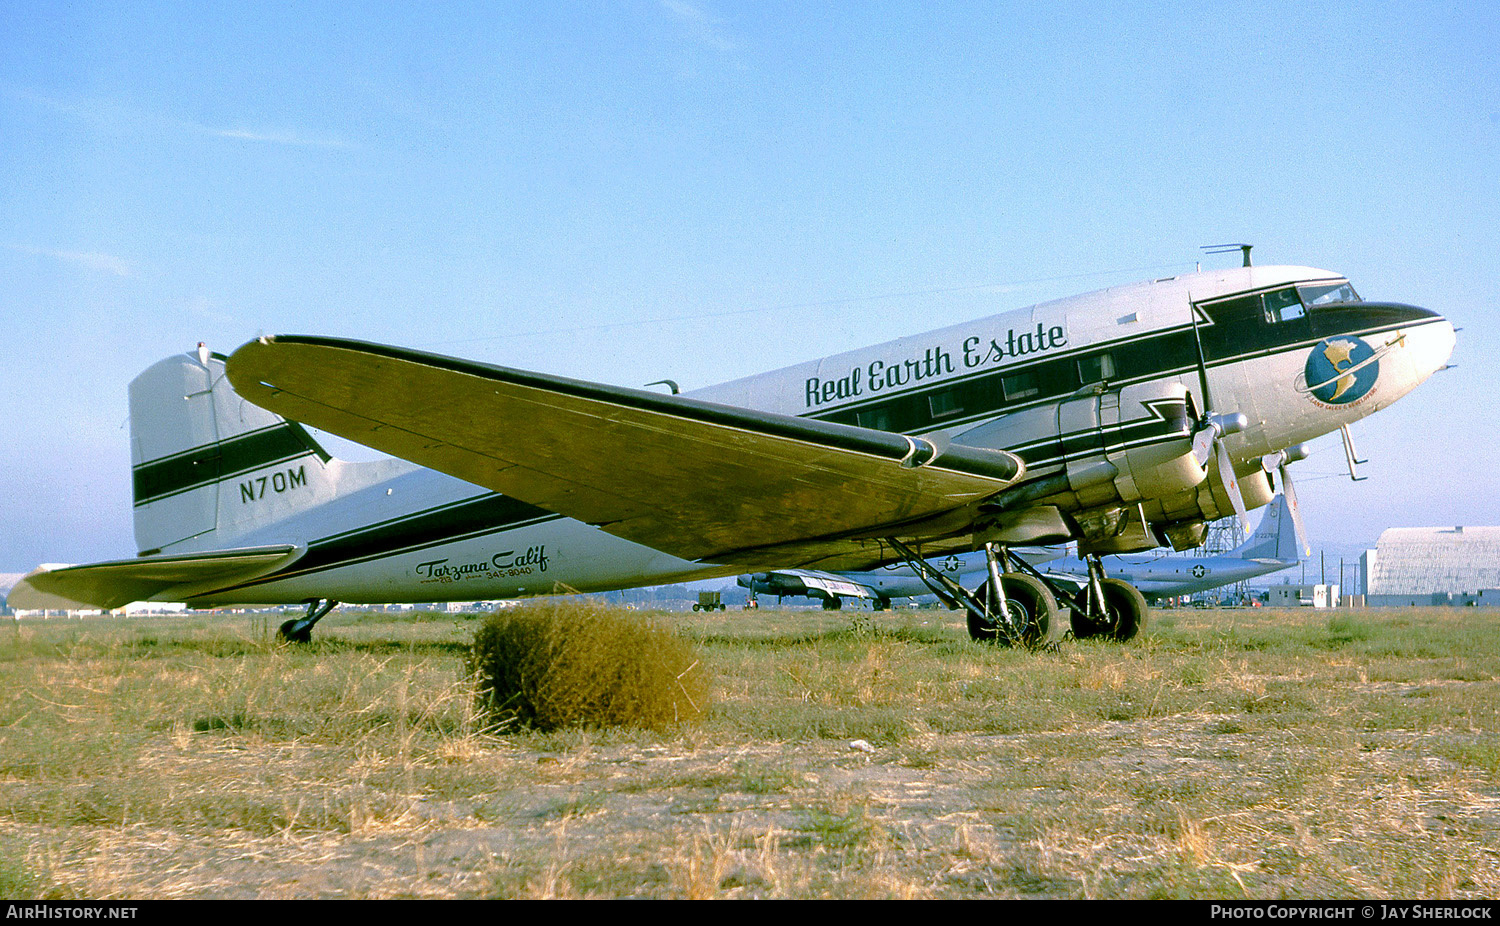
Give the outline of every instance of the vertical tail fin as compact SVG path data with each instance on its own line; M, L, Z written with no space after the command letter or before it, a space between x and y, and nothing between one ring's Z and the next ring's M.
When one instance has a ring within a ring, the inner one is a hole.
M1291 563L1300 561L1295 525L1287 510L1285 497L1279 493L1267 507L1261 522L1251 537L1231 554L1243 559L1268 559Z
M228 547L247 534L333 497L335 486L335 462L302 427L247 402L234 392L224 374L224 357L200 347L196 353L176 355L153 365L133 381L129 388L135 535L140 552L185 552Z

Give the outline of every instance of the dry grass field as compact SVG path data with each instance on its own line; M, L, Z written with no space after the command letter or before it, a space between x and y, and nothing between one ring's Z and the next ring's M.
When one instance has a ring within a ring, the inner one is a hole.
M657 733L617 730L485 731L463 666L477 621L442 615L407 617L339 612L322 623L312 646L277 646L268 620L242 616L0 623L0 896L15 898L669 897L1154 898L1500 897L1500 614L1474 608L1354 612L1156 611L1146 633L1128 646L1067 640L1053 651L1023 652L973 644L950 613L905 610L856 628L847 613L776 611L660 615L696 644L711 675L711 708L700 725Z

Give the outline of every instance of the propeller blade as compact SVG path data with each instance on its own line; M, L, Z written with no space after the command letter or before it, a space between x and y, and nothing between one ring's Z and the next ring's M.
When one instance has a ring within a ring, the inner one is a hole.
M1200 414L1202 419L1206 420L1211 416L1213 407L1210 395L1206 365L1206 359L1199 329L1198 316L1198 310L1189 297L1190 314L1197 353L1197 365L1203 404Z
M1227 448L1222 441L1215 441L1215 446L1220 480L1234 508L1242 529L1241 538L1250 531L1249 518Z
M1199 467L1205 467L1213 453L1213 447L1218 433L1211 427L1205 427L1193 433L1192 444L1192 454Z
M1291 476L1286 463L1282 463L1279 468L1282 490L1286 503L1287 512L1291 516L1295 530L1299 548L1305 556L1310 556L1310 546L1306 529L1301 514Z

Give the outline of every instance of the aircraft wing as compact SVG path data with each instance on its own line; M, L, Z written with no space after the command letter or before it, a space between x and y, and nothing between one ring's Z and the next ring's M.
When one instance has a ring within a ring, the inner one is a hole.
M26 575L7 593L6 606L13 609L109 610L137 601L154 600L183 601L206 585L218 585L259 575L294 559L303 548L290 544L242 548L195 554L158 555L84 565L44 565Z
M815 570L781 570L772 575L790 576L800 580L806 589L818 589L832 596L872 599L878 597L876 591L871 587L852 581L846 577Z
M956 535L970 525L978 502L1009 486L1025 472L1021 459L1009 453L968 447L938 447L903 435L727 406L673 395L602 385L363 342L285 335L249 342L227 361L228 377L239 395L276 413L575 519L684 559L739 565L859 568L890 558L875 538L893 535L917 539Z

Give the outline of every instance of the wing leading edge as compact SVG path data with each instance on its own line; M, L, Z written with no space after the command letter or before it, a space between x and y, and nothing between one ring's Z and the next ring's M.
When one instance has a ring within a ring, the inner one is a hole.
M684 559L731 564L856 568L879 560L878 537L899 536L920 540L960 533L971 524L977 503L1014 483L1025 471L1020 458L1007 452L956 446L939 448L919 438L534 373L364 342L285 335L249 342L229 357L228 376L239 395L276 413L575 519Z

